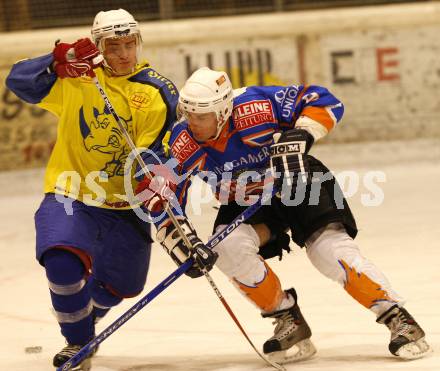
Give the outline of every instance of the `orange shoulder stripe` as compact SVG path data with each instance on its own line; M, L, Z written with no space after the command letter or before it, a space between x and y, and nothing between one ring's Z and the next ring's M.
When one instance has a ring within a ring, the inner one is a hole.
M305 107L301 114L308 117L313 120L320 123L321 124L326 127L329 132L333 127L334 127L335 123L334 119L331 117L326 108L322 107L307 106L309 107Z

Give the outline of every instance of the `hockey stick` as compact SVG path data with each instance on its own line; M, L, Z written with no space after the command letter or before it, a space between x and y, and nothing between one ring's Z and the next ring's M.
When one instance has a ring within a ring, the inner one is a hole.
M202 271L223 306L226 310L239 329L250 345L255 351L262 360L277 370L281 371L285 371L284 367L277 363L272 361L261 353L254 344L246 332L235 314L232 310L228 303L223 296L216 284L207 270L203 267ZM240 215L237 217L239 218L248 211L253 210L252 213L253 214L263 205L270 199L275 195L276 191L272 191L272 193L263 194L256 204L250 206ZM232 223L227 226L224 230L228 233L228 228L232 227L237 219L235 219ZM216 238L215 234L210 241L214 240ZM213 247L206 245L211 248ZM246 219L250 217L248 216ZM218 233L222 233L221 231Z
M66 371L77 365L101 343L111 335L148 304L183 274L187 270L192 266L194 260L190 259L179 267L136 303L105 329L91 341L83 347L71 358L64 364L57 369L57 371ZM224 229L216 234L207 242L206 246L212 249L214 247L223 240L230 234L240 225L253 215L259 208L266 198L262 198L256 203L245 210L238 216ZM234 315L234 319L242 332L244 331ZM228 313L230 309L226 302ZM244 336L250 341L247 335ZM282 370L280 367L276 369Z
M276 369L280 371L285 371L285 368L281 365L277 363L272 361L262 354L256 347L253 343L236 316L227 302L223 296L209 273L205 268L201 268L202 271L220 301L243 335L259 357L269 365ZM257 203L253 205L248 207L238 218L239 218L248 211L255 210L251 212L254 214L259 208L259 207L274 196L276 192L272 190L272 193L263 194L261 198ZM228 228L232 227L237 219L235 219L232 223L225 228L226 232L228 232ZM215 241L216 236L214 236L210 241ZM206 245L211 248L213 247ZM236 227L232 228L235 229Z
M247 334L236 316L227 302L222 295L217 286L208 272L203 268L202 270L209 283L213 289L220 301L223 305L228 313L242 333L248 342L262 360L266 362L267 364L280 371L285 371L285 368L281 365L277 363L272 361L261 353L256 347L251 340Z
M100 83L96 75L92 70L90 75L94 83L101 95L107 108L115 120L136 159L146 176L152 178L152 175L142 157L136 147L126 128L124 126L119 116L116 112L108 97ZM224 298L208 272L203 266L201 270L215 292L217 296L233 319L250 344L257 353L266 363L279 370L283 370L283 367L271 361L262 355L256 348L246 333ZM168 202L165 205L165 211L182 239L187 247L191 249L192 245L187 236L182 229ZM266 200L262 197L260 204L265 202Z

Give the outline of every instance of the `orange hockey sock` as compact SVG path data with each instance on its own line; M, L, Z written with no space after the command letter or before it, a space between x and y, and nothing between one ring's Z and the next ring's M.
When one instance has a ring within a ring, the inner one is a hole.
M246 295L253 303L263 311L268 312L272 312L278 308L285 294L281 287L280 281L276 275L264 261L266 272L264 279L252 286L245 285L234 278L233 281L238 287L242 293Z

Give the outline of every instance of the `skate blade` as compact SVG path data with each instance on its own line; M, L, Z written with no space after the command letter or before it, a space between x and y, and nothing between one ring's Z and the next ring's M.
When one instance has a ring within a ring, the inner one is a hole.
M267 354L268 358L272 361L279 364L284 364L289 363L296 362L307 359L313 356L317 351L310 339L305 339L292 346L292 347L286 350L274 352Z
M423 337L415 342L410 343L403 346L396 352L396 355L405 360L411 360L420 358L424 357L433 352L433 349L429 345Z

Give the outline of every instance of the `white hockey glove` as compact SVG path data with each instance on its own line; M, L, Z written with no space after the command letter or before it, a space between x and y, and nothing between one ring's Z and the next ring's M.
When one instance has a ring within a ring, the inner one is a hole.
M203 275L202 268L204 268L210 271L218 258L218 254L207 247L206 247L198 237L193 227L187 219L182 220L178 220L181 228L188 238L192 246L188 248L179 232L172 223L162 227L158 231L156 236L158 240L177 265L179 266L186 262L191 256L194 260L194 264L184 273L193 279Z
M293 129L280 133L273 134L274 143L270 148L270 164L275 181L275 185L281 190L284 178L288 185L292 185L292 191L298 186L298 178L303 185L306 185L311 177L309 173L309 167L307 158L307 154L311 147L314 141L313 136L307 131L303 129ZM281 174L281 177L277 177L275 173Z

